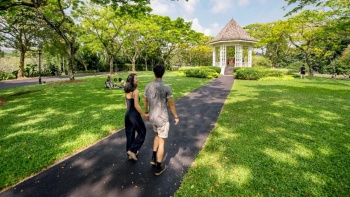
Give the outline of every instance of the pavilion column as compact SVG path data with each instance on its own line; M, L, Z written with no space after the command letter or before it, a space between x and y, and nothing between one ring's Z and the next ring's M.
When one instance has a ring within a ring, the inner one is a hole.
M220 65L219 65L221 68L221 74L224 74L225 68L227 63L226 58L226 45L221 45L220 48Z
M212 66L217 66L216 63L216 47L213 47L213 57Z
M250 45L248 48L248 67L252 67L252 49L253 49Z
M242 45L238 44L236 45L235 46L235 67L242 67Z

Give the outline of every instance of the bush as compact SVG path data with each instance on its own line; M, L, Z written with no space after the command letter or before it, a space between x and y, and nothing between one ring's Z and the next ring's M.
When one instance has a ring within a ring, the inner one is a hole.
M285 76L284 71L275 69L269 69L258 67L260 68L254 68L250 67L252 68L245 68L235 69L234 75L236 79L251 80L258 80L262 78L270 77L274 77L281 78Z
M221 67L215 66L200 66L200 68L208 69L212 69L215 70L219 75L221 72Z
M294 62L287 66L286 68L290 70L290 72L295 72L293 73L298 72L300 71L300 68L304 63L297 61L298 62Z
M266 58L262 56L253 56L252 63L252 67L258 67L271 68L271 61Z
M0 71L0 80L17 79L15 78L17 78L15 74L13 73L15 72L11 73L6 73L2 71Z
M291 75L286 75L282 77L264 77L257 80L262 81L282 81L280 80L284 81L289 80L293 80L296 78Z
M202 67L183 67L179 69L179 71L184 73L186 77L206 78L210 79L215 78L216 78L220 75L217 71L215 68L215 70L205 66L200 66Z

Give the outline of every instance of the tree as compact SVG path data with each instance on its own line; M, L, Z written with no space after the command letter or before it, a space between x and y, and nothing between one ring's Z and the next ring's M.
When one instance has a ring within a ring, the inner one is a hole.
M287 55L290 53L290 49L288 39L287 26L286 21L279 21L263 24L254 24L244 27L251 36L259 40L255 46L262 49L264 57L268 58L272 63L272 67L278 67L280 63L282 63Z
M313 61L317 61L317 59L322 58L326 55L331 56L335 52L330 45L339 45L339 41L341 40L336 32L331 31L328 29L332 29L332 20L328 16L328 12L322 12L315 10L306 10L288 20L289 40L295 47L303 53L306 63L309 69L309 73L313 72L312 71L312 65Z
M75 34L76 28L74 20L66 14L72 10L76 10L80 6L81 2L80 0L48 0L44 1L32 0L24 0L20 1L14 0L4 0L0 2L0 14L4 14L1 11L7 10L13 7L24 6L35 9L47 24L51 28L63 39L66 45L68 54L68 73L70 77L70 80L74 80L73 70L74 56L79 46L76 42L76 36ZM121 11L131 13L132 15L136 15L141 12L149 8L145 8L145 5L149 4L149 0L92 0L92 2L103 4L109 4L115 7L120 7Z
M156 21L157 25L161 27L160 32L158 32L157 39L156 39L159 44L158 51L163 62L166 67L167 65L169 60L175 55L175 51L179 44L183 43L187 39L185 39L188 34L191 30L191 22L185 22L183 18L178 18L173 21L168 17L158 16L153 16L156 17L155 23Z
M124 55L126 55L132 64L132 71L136 71L136 61L142 54L147 55L143 52L148 48L153 45L156 40L156 36L160 31L160 27L152 21L152 17L146 16L138 19L130 19L129 23L126 26L123 32L123 38L124 42L123 45L123 49Z
M40 32L40 28L43 24L41 20L37 16L36 12L34 10L23 7L10 8L12 9L10 11L0 16L0 36L3 41L5 47L16 49L20 54L20 62L18 72L18 78L24 77L24 73L25 57L27 51L31 50L30 47L37 45L37 40L39 36Z
M114 72L114 62L115 58L120 50L122 46L123 41L120 37L124 26L128 23L127 19L129 16L122 14L119 9L113 10L112 6L103 9L97 8L86 7L87 15L82 18L82 29L88 33L84 37L83 41L89 45L97 45L101 48L106 52L111 74Z

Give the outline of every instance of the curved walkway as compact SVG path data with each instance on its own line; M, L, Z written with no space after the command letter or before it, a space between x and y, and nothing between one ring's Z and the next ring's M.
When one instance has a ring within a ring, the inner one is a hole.
M0 89L5 89L19 87L23 86L34 85L39 83L39 78L37 77L31 77L29 78L17 79L0 81ZM69 79L69 76L67 75L63 76L45 76L41 78L42 82L43 83ZM73 76L77 79L78 78L89 76L107 75L109 73L105 72L100 72L98 73L76 74Z
M1 197L19 197L26 196L34 197L38 196L42 197L75 196L94 197L98 196L105 197L127 196L129 197L158 196L165 197L172 196L180 186L182 177L184 176L204 144L210 132L213 128L220 113L223 105L231 89L233 82L233 75L229 76L222 76L211 82L190 93L186 96L176 100L175 102L181 122L177 125L172 124L174 121L171 116L171 121L169 137L166 143L166 154L163 162L168 168L161 176L154 176L154 170L149 163L152 153L152 146L154 134L151 125L146 121L147 132L146 140L140 151L137 162L132 161L128 161L125 151L125 142L126 142L124 130L115 133L83 151L65 160L11 188L0 194Z

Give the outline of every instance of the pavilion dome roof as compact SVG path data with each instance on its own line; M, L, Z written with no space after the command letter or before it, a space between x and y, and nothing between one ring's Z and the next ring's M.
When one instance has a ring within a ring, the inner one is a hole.
M210 43L212 44L217 42L228 41L241 41L254 42L252 43L258 42L252 38L248 33L246 33L242 27L238 25L234 19L231 19L230 21L220 32Z

